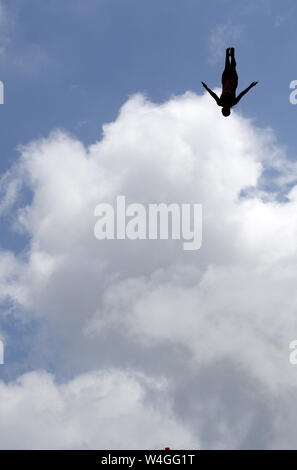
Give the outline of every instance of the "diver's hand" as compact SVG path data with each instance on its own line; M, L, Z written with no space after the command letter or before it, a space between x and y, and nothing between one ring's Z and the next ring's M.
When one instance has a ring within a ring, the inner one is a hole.
M251 88L257 85L258 81L253 81L255 82L252 82L250 86Z
M208 89L207 85L202 81L203 82L201 82L204 88Z

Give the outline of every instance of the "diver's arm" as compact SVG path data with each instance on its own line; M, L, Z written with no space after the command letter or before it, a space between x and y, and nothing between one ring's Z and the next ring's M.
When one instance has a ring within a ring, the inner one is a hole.
M211 89L208 88L208 87L204 82L201 82L204 87L215 100L218 104L219 98Z
M235 104L237 104L244 95L253 87L259 82L255 81L253 82L244 90L237 96L235 100Z

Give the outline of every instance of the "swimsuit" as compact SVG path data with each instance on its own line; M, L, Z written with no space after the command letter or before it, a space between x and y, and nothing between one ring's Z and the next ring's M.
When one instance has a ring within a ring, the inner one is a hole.
M235 95L236 85L236 80L232 79L227 79L226 81L225 79L222 85L222 95L233 96Z

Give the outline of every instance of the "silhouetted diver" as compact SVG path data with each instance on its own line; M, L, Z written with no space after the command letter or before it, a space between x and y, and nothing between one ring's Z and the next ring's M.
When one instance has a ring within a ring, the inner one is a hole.
M220 98L203 82L201 82L204 87L216 101L218 105L222 107L222 113L225 117L229 116L231 112L230 108L237 104L244 95L253 87L258 83L257 81L253 82L243 91L236 97L236 90L238 83L238 76L236 70L236 63L234 55L234 48L227 48L226 51L225 67L224 71L222 75L222 92ZM230 62L229 57L231 57L231 64Z

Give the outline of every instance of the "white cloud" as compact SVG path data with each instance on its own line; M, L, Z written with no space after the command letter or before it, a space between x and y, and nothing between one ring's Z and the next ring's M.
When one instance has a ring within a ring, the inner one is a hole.
M286 432L282 423L292 401L289 393L296 388L295 368L289 364L289 342L295 337L296 323L295 295L297 251L296 186L292 186L286 202L280 202L278 192L283 194L294 181L289 173L296 168L286 160L285 150L278 145L271 129L257 129L252 122L234 113L226 120L207 94L199 96L189 92L162 104L153 104L139 94L132 96L122 108L115 122L105 125L102 140L87 148L74 138L59 131L21 148L21 158L4 179L9 194L3 204L5 211L16 211L14 227L30 236L30 244L26 252L19 255L7 252L1 254L1 298L12 301L21 320L38 319L41 323L39 336L32 346L29 367L44 368L53 363L59 376L112 367L122 370L128 366L148 376L164 376L168 382L168 394L177 428L180 418L191 431L191 439L205 447L215 447L282 446ZM184 253L180 241L97 241L94 236L94 207L101 202L114 202L118 194L126 195L127 203L194 202L203 204L203 239L201 251ZM66 435L61 437L61 447L98 446L87 432L88 411L84 410L78 420L71 421L70 414L76 415L76 404L64 415L63 397L58 412L47 411L50 420L65 423ZM35 439L34 431L25 442L22 433L7 438L6 446L43 446L45 441ZM106 418L105 427L110 438L108 447L132 447L132 436L121 442ZM268 173L271 168L278 170L274 182L277 193L267 192ZM31 191L32 199L24 208L19 197L24 186ZM5 393L14 395L15 385L4 386ZM12 414L7 418L6 425L17 426ZM61 386L49 385L49 389L59 394ZM159 399L153 393L151 406L155 406ZM137 415L139 409L136 400L131 405ZM33 405L28 407L28 416L35 413ZM49 445L55 441L49 429ZM278 412L272 409L278 399ZM113 413L107 405L106 414Z
M94 372L79 376L63 385L55 383L52 376L44 372L34 372L23 375L15 382L7 384L0 382L0 419L1 449L82 449L161 449L169 443L176 448L194 448L196 443L192 440L190 432L181 424L177 424L172 415L165 392L166 384L159 380L149 380L144 376L130 372L108 371ZM161 397L158 408L151 404L146 395L146 388L151 389Z

